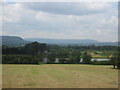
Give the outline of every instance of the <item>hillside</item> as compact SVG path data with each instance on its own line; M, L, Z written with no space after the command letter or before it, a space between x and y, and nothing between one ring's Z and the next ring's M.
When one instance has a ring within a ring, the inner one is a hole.
M22 37L14 36L0 36L0 44L8 46L19 46L24 45L30 42L31 41L27 41L21 38Z
M41 38L26 38L24 39L18 36L0 36L0 44L10 46L19 46L24 45L31 42L36 41L42 43L52 44L63 45L81 45L81 46L96 45L107 46L108 45L112 46L116 46L119 44L116 42L100 42L95 40L89 39L55 39Z
M88 39L54 39L40 38L26 38L26 40L32 41L36 41L44 43L53 44L86 44L95 43L99 43L99 41Z
M117 42L100 42L95 40L89 39L54 39L40 38L25 38L25 40L33 41L37 41L43 43L52 44L65 45L85 45L83 46L92 45L94 44L95 45L102 45L100 46L104 45L108 45L115 46L117 45Z

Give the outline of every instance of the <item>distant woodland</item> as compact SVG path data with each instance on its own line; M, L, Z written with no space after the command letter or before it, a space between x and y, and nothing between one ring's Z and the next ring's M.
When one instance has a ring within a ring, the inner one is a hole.
M113 65L114 68L119 68L119 63L118 58L119 60L118 53L119 55L118 51L119 47L117 46L97 46L93 45L87 46L67 45L69 46L50 45L45 44L45 43L44 43L33 42L26 44L23 46L11 47L2 45L2 63L5 64L41 64L45 63L50 64L86 64L103 65ZM111 60L105 61L97 61L95 58L107 58ZM92 58L94 58L95 60L92 61ZM81 60L82 58L82 62Z

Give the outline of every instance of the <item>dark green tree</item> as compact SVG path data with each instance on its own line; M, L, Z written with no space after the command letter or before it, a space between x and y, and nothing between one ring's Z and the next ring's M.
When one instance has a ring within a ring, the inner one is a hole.
M83 59L82 63L85 64L91 64L91 59L92 59L91 55L88 55L87 52L84 52L83 57Z
M33 58L32 57L27 55L22 55L24 56L20 56L19 61L20 64L31 64L31 62Z
M33 42L29 44L27 44L24 46L24 50L26 54L32 54L33 55L38 53L42 53L47 50L48 50L48 48L46 44L41 44L37 42Z
M74 56L70 55L69 58L68 62L67 63L71 64L75 64L76 62L76 58Z
M73 50L69 52L69 58L68 63L72 63L76 64L80 63L81 57L81 52L78 50Z
M50 53L48 56L48 63L52 64L53 63L54 63L56 56L56 54L54 53Z
M59 60L60 64L64 64L65 62L65 58L61 58L63 57L59 58Z
M61 49L63 50L59 50L57 56L59 58L59 62L62 64L66 63L65 62L65 58L68 58L69 53L68 52L66 49Z
M120 68L120 52L118 51L116 52L115 52L113 56L111 58L111 63L115 69L117 67L119 70Z
M72 52L72 56L74 57L75 61L75 63L80 63L81 58L81 54L80 50L75 50Z

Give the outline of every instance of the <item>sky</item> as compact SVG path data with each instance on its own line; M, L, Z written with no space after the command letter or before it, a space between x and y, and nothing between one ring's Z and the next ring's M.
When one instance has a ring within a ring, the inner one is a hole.
M0 13L0 18L1 16L0 22L2 22L2 30L1 35L18 36L22 37L23 38L43 38L62 39L92 39L100 41L107 42L105 41L112 42L117 41L118 37L118 3L108 2L81 2L19 2L20 3L16 2L12 3L3 3L0 7L2 7L2 13Z

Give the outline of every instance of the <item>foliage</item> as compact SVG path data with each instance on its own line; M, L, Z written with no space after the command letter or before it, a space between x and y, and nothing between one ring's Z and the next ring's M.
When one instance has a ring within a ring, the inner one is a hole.
M5 64L39 64L37 63L41 62L41 58L30 55L2 55L2 63Z
M119 70L120 68L120 51L119 50L120 48L118 48L118 51L114 53L112 57L111 58L111 63L115 69L116 66Z
M109 61L99 61L96 60L92 61L92 64L95 65L111 65L111 62Z
M91 64L91 57L92 59L91 55L88 55L87 52L84 52L83 59L82 63L85 64Z
M56 57L55 53L50 53L48 56L48 63L52 64L53 62L54 64L55 59L55 55Z
M18 64L19 63L18 56L14 55L2 55L2 63L5 64Z
M59 60L60 64L64 64L66 60L64 59L66 58L61 58L63 57L59 58Z
M44 51L48 51L48 49L47 45L43 43L33 42L31 43L24 45L26 46L20 47L5 47L5 45L2 49L2 53L5 54L27 54L32 55L38 53L43 53Z
M82 57L83 59L82 63L85 64L92 64L101 65L101 64L105 65L112 64L118 67L119 67L118 60L118 55L114 54L110 62L108 61L91 61L91 58L94 57L98 58L98 56L100 56L99 58L103 58L111 56L117 49L117 46L94 46L96 45L88 46L84 46L70 45L66 46L52 45L48 45L43 43L34 42L30 43L25 45L26 46L14 47L10 47L4 46L2 47L3 61L4 64L36 64L43 63L43 58L48 58L48 63L53 64L51 63L55 63L55 59L57 58L59 59L59 63L64 64L79 64ZM91 54L92 53L94 54Z

